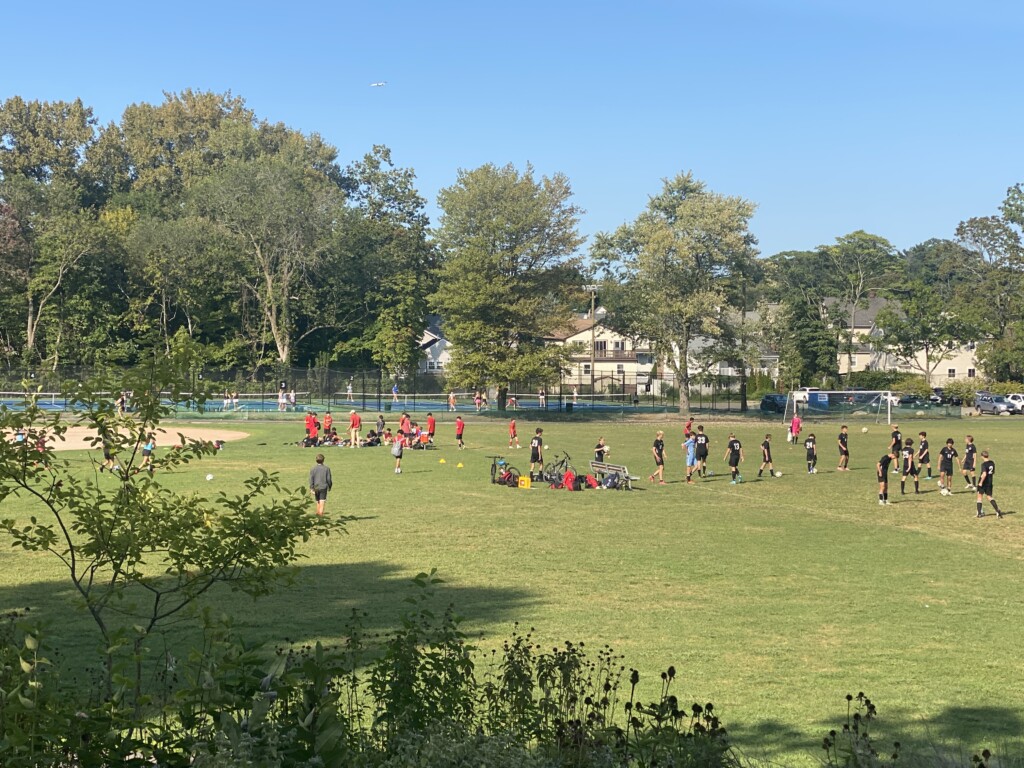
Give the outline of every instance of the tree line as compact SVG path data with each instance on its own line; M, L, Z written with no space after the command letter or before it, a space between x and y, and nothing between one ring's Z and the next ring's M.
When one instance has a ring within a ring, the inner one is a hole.
M585 252L569 178L493 164L458 172L455 183L438 194L439 220L430 222L412 170L394 165L389 148L379 145L345 167L324 139L258 118L236 95L187 91L166 95L162 104L131 104L118 122L100 126L83 102L43 102L11 97L0 107L0 355L7 367L132 364L148 351L188 342L210 366L254 369L268 364L374 366L396 375L414 368L419 358L418 343L428 312L439 312L454 352L447 376L453 384L496 386L500 398L510 381L555 379L571 351L547 343L598 295L613 329L650 343L656 358L678 380L683 408L690 378L704 366L727 360L743 371L754 366L765 347L779 353L781 373L788 384L836 380L840 356L851 357L858 339L849 331L870 296L887 297L872 344L910 362L923 352L928 376L955 347L977 340L980 367L993 380L1024 377L1024 249L1024 190L1016 184L996 214L965 219L954 233L899 251L881 236L857 230L815 249L762 256L749 226L755 203L716 192L687 172L668 178L634 222L594 237Z

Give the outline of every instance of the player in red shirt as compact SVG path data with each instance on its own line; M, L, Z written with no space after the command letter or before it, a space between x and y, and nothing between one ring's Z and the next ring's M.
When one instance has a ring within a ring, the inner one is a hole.
M436 421L431 412L428 412L426 421L428 438L430 444L433 444L436 424Z
M361 417L355 410L351 410L349 418L349 429L351 446L349 447L355 448L359 447L359 434L361 430Z
M515 448L518 449L521 447L517 435L517 427L515 418L514 417L510 419L509 426L509 448L513 448L513 441L515 444Z

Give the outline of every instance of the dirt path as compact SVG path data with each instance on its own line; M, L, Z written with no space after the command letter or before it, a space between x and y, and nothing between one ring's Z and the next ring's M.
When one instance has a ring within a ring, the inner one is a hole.
M179 427L166 427L164 432L158 432L156 438L158 446L166 447L178 443L178 433L184 434L186 438L206 441L221 440L227 442L244 439L250 435L246 432L216 428L187 426L183 425ZM68 429L64 436L64 441L57 440L52 443L54 450L80 450L94 447L92 441L95 437L95 433L86 427L76 426Z

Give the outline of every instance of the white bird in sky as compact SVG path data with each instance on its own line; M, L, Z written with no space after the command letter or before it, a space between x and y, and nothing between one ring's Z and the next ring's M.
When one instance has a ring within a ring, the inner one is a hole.
M381 81L379 82L374 82L370 84L370 87L383 87L387 85L387 81Z

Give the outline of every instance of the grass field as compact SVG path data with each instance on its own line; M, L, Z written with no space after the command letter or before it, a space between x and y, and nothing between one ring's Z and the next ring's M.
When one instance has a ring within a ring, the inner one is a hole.
M690 487L682 483L681 423L544 424L549 457L564 449L583 467L601 434L613 448L610 457L644 478L634 492L514 490L489 484L490 454L506 450L505 423L469 421L466 451L456 451L450 420L439 426L438 451L407 451L399 477L388 449L324 449L336 482L327 513L355 515L348 534L306 545L299 584L254 604L227 593L214 598L248 635L274 643L336 638L352 607L366 608L379 629L389 626L402 611L411 576L434 567L445 581L439 597L454 602L484 649L500 645L517 621L551 646L565 640L611 645L651 683L671 663L680 671L682 700L713 701L738 746L751 756L793 763L814 758L822 735L845 716L845 693L863 691L877 703L881 718L874 730L882 738L962 739L967 749L1001 745L1024 734L1024 663L1018 648L1024 620L1024 486L1023 421L985 418L903 424L906 437L928 430L936 476L938 447L951 436L961 451L968 430L998 464L997 497L1008 516L975 520L974 495L958 485L955 497L940 497L935 480L922 485L922 495L900 496L896 475L889 508L877 506L874 464L889 440L885 425L851 428L852 473L834 472L836 424L807 424L819 436L819 475L806 475L802 449L787 446L781 425L708 423L715 476ZM177 488L234 493L257 466L279 472L289 485L302 486L316 451L294 447L302 426L247 422L250 438L230 444L218 456L159 479ZM0 549L0 608L30 606L52 622L55 639L74 653L94 640L87 618L75 610L54 558ZM733 427L745 445L745 483L732 486L722 458L727 434ZM649 485L651 440L657 428L666 429L668 486ZM758 445L770 430L781 479L757 479ZM91 471L94 452L65 453L83 471ZM528 468L529 449L505 452L523 472ZM0 514L27 516L35 511L7 502ZM519 423L524 447L536 425Z

